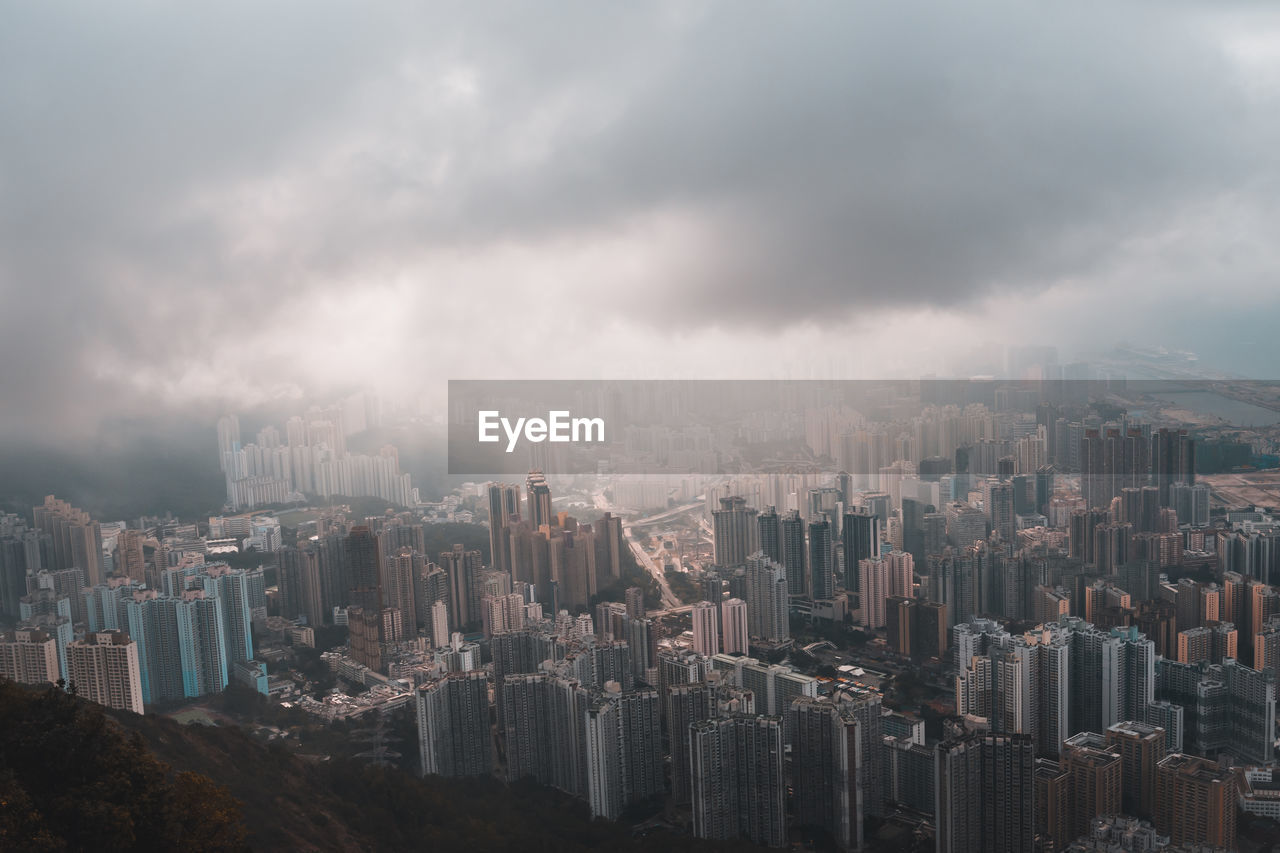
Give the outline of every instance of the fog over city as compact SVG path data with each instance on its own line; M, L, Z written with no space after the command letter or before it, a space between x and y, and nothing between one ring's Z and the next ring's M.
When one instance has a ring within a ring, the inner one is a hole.
M447 377L698 377L915 375L966 369L955 358L987 343L1055 343L1070 355L1121 341L1186 348L1221 370L1260 377L1277 351L1264 323L1279 309L1275 285L1280 11L1265 3L1082 3L1032 10L1020 4L821 4L800 17L767 5L672 2L633 7L582 3L550 15L542 4L345 7L304 3L175 7L32 4L8 7L0 34L0 393L0 430L8 439L93 436L105 418L154 418L176 409L207 422L219 410L361 387L442 401Z

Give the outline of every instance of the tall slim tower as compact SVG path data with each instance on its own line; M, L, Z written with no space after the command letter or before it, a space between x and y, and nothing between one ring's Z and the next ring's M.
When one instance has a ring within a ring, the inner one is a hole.
M808 593L808 575L806 571L806 546L805 523L797 510L792 510L781 517L779 523L781 556L780 561L785 571L788 584L789 596L802 596Z
M552 506L552 497L550 488L545 477L541 471L531 471L527 477L526 484L527 503L529 519L536 531L544 525L551 525L555 518Z
M718 612L715 604L703 601L694 605L692 611L693 648L699 654L708 657L719 653L719 645Z
M757 521L757 511L748 507L745 498L735 496L721 499L721 509L713 511L714 556L715 564L722 567L736 567L744 565L748 556L759 550L758 540L759 528Z
M880 518L872 513L867 507L853 507L845 511L841 534L844 548L846 572L845 584L848 589L857 589L859 581L858 567L863 559L871 559L879 555L880 525Z
M731 654L747 654L749 650L748 615L748 607L746 602L737 598L731 598L721 602L721 626L723 641L723 652Z
M499 483L490 483L487 489L489 518L490 566L497 571L511 572L509 544L506 528L512 517L520 515L520 498L518 485Z
M833 598L835 593L835 583L830 522L824 517L820 520L808 523L809 545L808 551L811 583L810 592L814 600L824 600Z
M776 563L782 563L782 546L780 520L774 506L769 506L764 512L760 513L757 519L759 531L758 536L759 549L765 554L766 558Z

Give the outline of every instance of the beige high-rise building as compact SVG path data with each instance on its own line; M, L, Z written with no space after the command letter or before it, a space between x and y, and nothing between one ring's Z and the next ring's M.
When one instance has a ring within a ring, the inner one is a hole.
M46 632L32 628L22 628L0 635L0 677L27 684L55 683L59 677L59 660L56 640Z
M738 653L747 654L749 650L748 609L746 602L736 598L731 598L721 602L721 621L723 641L723 652L731 654Z
M77 694L89 700L108 707L143 714L143 700L140 665L137 646L126 633L118 631L103 631L86 635L85 639L68 644L67 653L69 679Z
M53 565L47 568L57 569L79 568L83 570L85 585L95 586L103 582L102 557L102 536L100 524L90 518L88 513L50 495L46 497L44 504L33 508L33 514L36 528L51 535L53 548Z
M692 617L693 649L700 655L709 657L719 653L718 623L718 611L715 605L709 602L703 601L693 606Z

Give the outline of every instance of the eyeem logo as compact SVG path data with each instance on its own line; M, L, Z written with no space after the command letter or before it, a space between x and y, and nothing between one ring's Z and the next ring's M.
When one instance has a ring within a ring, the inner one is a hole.
M557 443L604 442L604 422L602 418L572 418L569 411L561 410L550 411L547 418L517 418L514 424L495 410L478 411L478 441L484 443L500 442L499 428L505 434L507 441L506 453L512 453L522 435L525 440L535 443L546 441Z

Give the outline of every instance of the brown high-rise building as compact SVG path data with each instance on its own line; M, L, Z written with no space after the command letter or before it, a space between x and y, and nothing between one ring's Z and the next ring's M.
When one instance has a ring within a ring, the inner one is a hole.
M369 611L380 612L383 607L382 566L378 539L367 525L354 526L344 541L349 581L347 604Z
M1224 621L1229 621L1239 626L1247 627L1247 598L1245 594L1245 577L1235 572L1224 572L1222 579L1222 617Z
M104 706L140 714L144 713L140 663L137 646L126 633L118 631L104 631L88 634L83 640L70 643L67 647L68 681L73 684L78 695Z
M1169 836L1173 844L1205 844L1230 850L1236 850L1237 785L1232 771L1208 759L1174 752L1158 762L1155 781L1156 825L1158 831Z
M1176 660L1181 663L1193 664L1210 661L1211 653L1212 633L1210 629L1203 627L1196 627L1178 632L1178 643Z
M901 596L888 596L885 601L885 628L890 648L899 655L912 656L913 612L913 599Z
M145 534L138 530L127 529L119 532L116 539L114 570L115 576L126 576L135 582L141 584L146 583L146 563L144 551Z
M1072 839L1069 828L1070 812L1070 776L1055 760L1036 759L1034 771L1035 796L1034 801L1036 814L1035 827L1038 849L1062 850Z
M1057 622L1061 617L1070 615L1070 595L1065 589L1039 585L1034 590L1034 607L1033 618L1039 624Z
M1178 626L1176 613L1177 609L1173 602L1162 600L1149 600L1139 603L1135 623L1140 632L1154 643L1157 654L1168 659L1176 658L1178 646Z
M1262 631L1253 636L1253 668L1259 671L1269 671L1274 673L1280 681L1280 619L1272 618L1264 626Z
M1247 583L1247 602L1250 630L1250 636L1255 636L1261 632L1269 619L1274 616L1280 616L1280 595L1273 587L1251 578Z
M1109 749L1104 736L1093 732L1082 732L1064 741L1061 752L1060 766L1070 778L1071 797L1068 827L1073 839L1087 834L1092 820L1099 816L1120 813L1122 768L1120 752Z
M597 574L608 581L619 577L621 570L621 554L624 547L622 533L622 519L607 512L592 525L595 540Z
M912 645L914 654L920 659L926 659L934 657L943 658L949 647L950 633L948 629L948 605L940 602L920 600L916 599L913 623L914 630Z
M1149 819L1155 815L1155 788L1156 766L1166 755L1166 734L1164 728L1137 721L1126 721L1111 726L1106 733L1107 747L1120 753L1122 764L1121 799L1123 813Z
M379 611L356 606L347 608L349 651L349 656L357 662L376 672L382 672L382 646L384 634L383 619Z
M557 607L589 606L590 598L597 592L596 555L593 533L588 525L584 525L575 532L569 532L558 529L547 530L551 576L558 592Z

